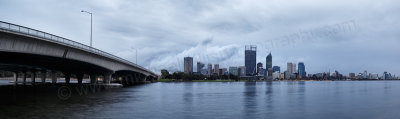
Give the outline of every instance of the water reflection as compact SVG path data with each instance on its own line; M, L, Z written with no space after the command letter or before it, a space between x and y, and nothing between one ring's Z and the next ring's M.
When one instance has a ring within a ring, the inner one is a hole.
M126 88L109 90L97 93L92 93L82 96L72 96L71 99L64 101L58 99L55 91L45 92L40 90L32 91L28 91L24 90L25 93L14 93L1 91L0 118L52 118L56 117L63 118L161 118L169 119L184 118L256 118L297 118L301 119L310 118L335 119L340 118L396 118L400 117L398 113L400 106L399 98L400 100L400 81L362 81L346 82L342 81L328 82L299 82L293 81L287 82L283 81L281 82L235 82L227 83L209 82L161 83L154 83L141 86L137 86Z
M244 105L244 109L245 117L251 118L257 115L258 107L256 97L257 99L256 86L257 82L245 82L244 85L245 90L244 91L243 95L244 99L243 101Z
M265 101L266 105L266 112L265 116L271 118L276 118L275 115L274 111L273 94L274 96L273 91L273 83L272 81L268 81L267 83L266 81L266 101L265 99L266 103Z

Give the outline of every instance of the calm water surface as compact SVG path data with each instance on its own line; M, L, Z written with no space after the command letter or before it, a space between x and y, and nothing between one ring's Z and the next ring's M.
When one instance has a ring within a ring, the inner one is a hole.
M18 94L11 96L2 95L2 100L0 111L0 118L101 118L130 118L141 119L156 118L171 119L188 118L192 119L223 118L229 119L236 118L268 118L325 119L352 118L377 119L387 118L390 119L400 118L400 81L347 81L293 82L289 81L287 82L199 82L155 83L118 89L110 89L105 91L83 95L73 95L67 100L61 100L57 97L57 93L43 93L39 92L26 94Z

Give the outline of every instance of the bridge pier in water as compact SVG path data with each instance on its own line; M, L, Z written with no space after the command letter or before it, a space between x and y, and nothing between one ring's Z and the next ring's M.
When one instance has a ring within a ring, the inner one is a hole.
M77 74L76 77L77 75L78 84L82 84L83 76L85 75L81 74Z
M70 83L71 74L69 73L64 73L65 77L65 83L68 84Z
M25 70L23 73L23 83L22 81L23 85L26 85L26 81L27 73Z
M89 76L90 80L91 85L92 84L96 84L97 82L97 76L93 74L92 74Z
M18 83L18 72L13 72L14 78L14 85L17 85Z
M46 82L46 76L47 72L44 70L42 70L41 73L41 80L42 84L45 84Z
M34 85L35 85L36 76L36 72L34 71L33 70L31 77L31 84Z
M53 84L57 83L57 79L56 72L55 71L51 71L51 79Z
M103 83L106 84L110 84L110 82L112 78L111 75L112 77L111 73L105 73L104 75L103 73L104 80L103 78Z

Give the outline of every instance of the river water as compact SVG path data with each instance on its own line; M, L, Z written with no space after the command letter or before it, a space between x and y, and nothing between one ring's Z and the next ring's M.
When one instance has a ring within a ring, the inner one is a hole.
M2 95L2 101L0 111L0 118L109 118L124 118L147 119L151 118L174 119L197 119L220 118L232 119L233 118L258 118L262 119L269 118L318 119L361 118L365 119L400 118L400 81L309 81L305 82L295 81L282 81L280 82L179 82L165 83L161 82L116 89L109 89L99 92L75 95L71 95L68 99L60 99L57 91L43 92L38 91L21 94L10 93L10 95Z

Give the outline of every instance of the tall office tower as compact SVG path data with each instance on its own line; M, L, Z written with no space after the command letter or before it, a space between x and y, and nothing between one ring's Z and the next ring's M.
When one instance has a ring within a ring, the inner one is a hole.
M292 73L299 73L297 72L296 63L292 63Z
M201 62L197 62L197 72L200 73L201 73L201 71L205 66L205 64Z
M207 69L207 74L210 75L212 74L212 64L208 64Z
M365 70L363 76L364 79L367 79L368 77L367 70Z
M289 62L287 64L287 69L288 73L292 74L293 73L292 69L293 71L293 63Z
M383 74L383 80L388 80L388 73L385 71Z
M298 72L301 77L301 78L305 78L306 76L306 74L304 62L299 62L298 65Z
M271 51L268 56L266 58L266 69L270 68L274 68L272 66L272 58Z
M219 75L219 64L214 64L214 72L212 73L217 73L215 74Z
M257 47L256 46L248 45L249 46L245 46L245 63L246 71L246 75L251 76L255 74L256 72L256 51Z
M187 74L192 74L193 72L193 57L184 57L184 73Z
M280 74L280 67L278 66L273 66L272 70L273 68L273 72L279 72Z
M263 65L260 61L258 64L257 62L257 73L258 75L262 73L261 71L263 67Z

